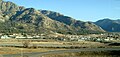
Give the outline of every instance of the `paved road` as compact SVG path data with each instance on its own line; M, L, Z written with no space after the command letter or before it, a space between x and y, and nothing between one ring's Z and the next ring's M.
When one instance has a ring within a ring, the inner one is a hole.
M17 54L4 54L3 57L22 57L20 56L27 57L42 57L42 55L49 54L59 54L67 52L75 52L88 51L116 51L114 50L120 51L120 48L80 48L82 49L78 49L64 50L59 50L55 51L43 52L39 52L31 53Z

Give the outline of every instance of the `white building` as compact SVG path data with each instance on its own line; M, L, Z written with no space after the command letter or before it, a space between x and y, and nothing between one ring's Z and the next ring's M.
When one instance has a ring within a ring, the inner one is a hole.
M16 39L25 39L27 37L21 36L16 36Z
M0 39L9 39L11 38L6 35L4 35L0 37L2 38Z
M32 39L34 37L28 36L27 37L28 39Z

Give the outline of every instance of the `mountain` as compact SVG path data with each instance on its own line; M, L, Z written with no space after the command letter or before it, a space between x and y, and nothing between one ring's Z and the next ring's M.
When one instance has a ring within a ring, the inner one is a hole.
M94 23L99 26L105 30L111 32L120 32L120 20L119 19L117 20L112 20L108 18L100 20Z
M94 31L105 31L103 30L98 26L91 22L84 22L79 20L75 20L74 18L68 16L64 16L64 15L53 11L43 10L39 10L41 13L45 15L54 20L61 22L65 24L76 28L80 30L81 29L89 30Z
M77 20L74 19L70 17L62 15L59 13L53 12L53 14L51 10L50 13L48 15L44 13L46 12L44 11L50 12L46 10L37 10L33 8L26 8L22 6L19 6L11 2L7 1L8 2L0 0L0 32L3 33L49 33L47 34L51 33L55 33L70 34L75 34L90 33L104 32L104 30L103 30L98 26L94 24L91 22L84 22Z

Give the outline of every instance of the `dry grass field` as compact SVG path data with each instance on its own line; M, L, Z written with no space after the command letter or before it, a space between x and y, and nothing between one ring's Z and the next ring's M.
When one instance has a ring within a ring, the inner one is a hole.
M56 54L52 54L44 55L41 57L119 57L120 55L120 51L83 51L85 52L80 52L72 53L68 53Z
M47 47L40 47L38 46L37 48L33 48L31 47L25 48L17 46L18 47L12 46L3 46L5 47L1 46L0 49L0 54L17 54L23 52L21 53L25 53L40 52L45 52L53 50L59 50L70 49L74 49L79 48L77 49L82 48L105 48L110 47L112 46L107 46L107 44L97 42L83 41L75 42L71 42L57 41L48 41L44 40L46 41L41 40L43 41L39 40L33 40L35 41L31 40L22 40L18 39L20 40L16 39L0 39L0 44L21 44L22 45L24 41L30 42L28 43L32 45L34 44L35 46L40 45L44 45L42 46L46 45L44 46L50 45ZM59 46L63 46L62 48L60 47L54 47L55 45ZM67 46L67 47L63 47L65 46Z
M9 47L0 47L0 54L15 54L26 53L39 52L47 52L53 50L66 50L64 49L59 49L55 48L57 49L49 48L40 48L34 49L22 48Z

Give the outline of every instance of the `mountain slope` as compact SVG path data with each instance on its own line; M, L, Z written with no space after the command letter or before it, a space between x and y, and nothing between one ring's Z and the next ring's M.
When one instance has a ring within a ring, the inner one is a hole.
M111 32L120 32L120 20L114 20L106 19L102 19L104 20L100 20L94 23L99 26L105 30Z
M26 8L18 6L15 4L11 2L7 2L1 1L0 5L1 9L0 7L1 12L0 16L0 20L3 20L4 22L5 23L1 23L1 27L6 28L4 29L9 30L12 32L13 30L10 29L13 29L14 27L14 32L16 29L19 33L19 31L22 32L20 31L25 32L37 32L35 31L39 32L43 31L44 32L53 31L62 30L66 30L64 31L71 30L68 28L70 27L66 25L59 22L53 20L42 14L36 10L32 8ZM7 19L4 17L8 16L9 17L8 20L4 20ZM5 30L0 30L3 31ZM4 9L6 10L3 10Z
M58 14L54 13L56 14L49 14L50 16L44 14L44 13L37 10L33 8L26 8L22 6L18 6L15 4L11 2L7 2L0 0L0 25L1 29L0 27L0 32L4 33L8 32L6 33L57 33L70 34L74 34L89 33L104 32L101 28L90 22L86 22L78 21L70 17L62 15L57 13Z
M66 24L67 25L72 26L80 30L80 29L84 29L94 31L105 31L103 30L98 26L91 22L85 22L78 20L76 20L70 17L66 16L65 16L62 14L56 12L45 10L39 10L41 13L47 16L52 19Z

